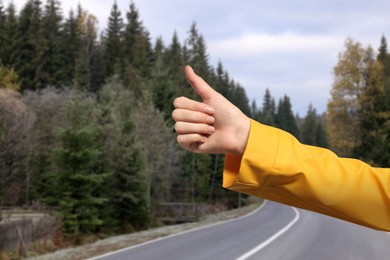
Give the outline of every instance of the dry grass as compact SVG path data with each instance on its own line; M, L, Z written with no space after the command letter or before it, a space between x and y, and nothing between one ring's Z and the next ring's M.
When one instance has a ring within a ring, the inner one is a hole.
M139 244L144 242L163 237L196 228L231 219L245 215L251 212L259 206L259 202L251 205L238 209L223 212L206 216L197 222L174 225L166 226L135 233L112 237L100 240L93 243L77 247L60 250L53 253L36 257L31 259L47 260L58 259L70 259L75 260L80 259L84 259L100 255L117 250Z

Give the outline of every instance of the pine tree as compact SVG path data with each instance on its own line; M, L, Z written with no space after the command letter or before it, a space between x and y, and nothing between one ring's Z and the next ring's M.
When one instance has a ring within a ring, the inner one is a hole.
M188 85L184 75L183 70L185 64L182 52L183 51L176 32L174 32L170 45L164 50L163 59L163 63L166 67L167 71L170 76L170 81L171 81L176 93L182 95L187 95L188 89L183 87Z
M365 55L366 66L365 70L364 79L366 84L362 89L361 93L358 100L359 104L358 117L358 121L360 142L356 149L357 156L358 156L367 161L374 163L380 163L383 159L383 155L386 151L386 139L388 132L383 132L386 121L390 118L388 115L389 111L386 110L385 96L383 82L383 69L381 63L375 61L372 48L367 48Z
M20 36L20 42L18 56L15 61L15 68L20 77L22 84L22 90L27 89L33 90L38 89L42 89L44 86L44 79L45 77L42 69L43 67L42 60L43 62L44 44L44 40L42 28L42 15L41 2L38 0L29 0L25 5L22 10L19 17L19 28L18 33Z
M183 75L182 70L185 64L184 63L182 52L182 48L178 38L177 32L175 31L172 37L172 39L170 45L165 49L164 54L163 63L167 66L169 73L173 73L173 78L181 78L184 76L180 77L179 76L179 75Z
M11 2L8 6L6 10L6 15L4 23L3 34L1 52L1 60L4 66L11 68L16 69L17 60L18 52L20 52L19 47L21 43L21 39L20 35L18 31L18 23L16 14L15 5Z
M195 21L191 26L188 37L186 41L186 45L188 53L188 62L198 74L202 76L207 82L210 75L210 67L208 62L209 56L207 52L207 48L203 36L199 32L197 28Z
M232 93L230 101L239 108L242 112L248 116L250 116L249 100L246 94L245 90L240 84L232 82Z
M6 13L5 13L3 4L1 0L0 1L0 64L2 63L3 57L3 52L5 44L5 29Z
M120 11L115 0L109 17L108 26L105 33L104 44L104 73L105 77L109 77L115 74L117 74L123 78L123 73L124 68L123 59L123 32L124 26Z
M275 121L276 112L275 101L270 92L268 88L267 88L265 92L265 94L263 98L262 110L261 114L260 121L264 124L272 126L275 126L276 122Z
M86 91L90 91L94 88L97 88L97 86L92 86L92 80L94 77L98 77L98 75L94 75L92 70L93 66L93 62L96 54L96 50L97 26L97 18L93 15L84 10L79 5L78 12L77 23L81 41L80 47L78 55L76 59L75 74L74 84L77 89Z
M110 203L113 207L112 214L115 218L120 231L124 232L128 232L141 227L147 226L149 216L145 176L141 175L144 165L141 152L136 141L136 133L132 114L136 103L132 92L122 86L118 79L114 77L109 83L102 88L99 95L100 103L99 105L102 112L101 123L103 127L104 153L103 165L112 172L109 183L111 192Z
M293 115L291 103L289 98L286 94L283 98L279 100L278 107L275 119L276 126L288 132L293 135L297 138L299 138L299 130L296 123L294 115Z
M81 33L80 29L78 25L78 20L75 15L73 10L70 10L68 17L65 21L63 27L63 40L62 38L63 47L62 47L64 55L63 56L64 60L63 69L66 76L64 83L65 85L70 86L74 83L76 69L76 65L78 57L81 52L82 45L81 38Z
M63 228L65 233L79 242L82 234L96 232L100 226L104 225L100 212L104 211L104 206L108 201L108 197L102 192L105 188L109 175L103 171L102 162L102 133L96 124L96 120L93 116L95 113L96 102L87 96L74 96L67 108L67 125L60 134L61 147L53 152L55 169L47 173L44 180L47 186L46 191L47 193L44 200L47 204L59 207L63 217L64 224Z
M322 123L320 122L318 122L316 129L316 145L320 147L327 148L327 149L329 148L329 144L327 135L324 127Z
M44 58L42 71L43 69L44 75L45 85L58 86L56 87L63 85L66 81L66 77L64 68L65 64L63 49L62 38L63 40L62 31L62 21L63 19L60 8L60 3L55 0L47 0L43 17L43 32L45 43L45 47L44 52L42 57Z
M58 173L49 176L54 179L56 190L56 196L47 199L48 202L59 207L64 217L64 231L70 235L78 235L96 231L98 227L102 225L102 221L99 217L99 211L101 210L102 204L106 202L108 198L100 197L96 197L96 193L104 184L107 176L103 174L94 172L99 164L100 151L94 146L99 137L95 130L87 129L73 130L67 129L61 135L62 149L55 152L55 162L60 169Z
M318 145L317 140L317 127L318 127L316 110L315 110L311 104L310 104L305 118L304 119L301 129L300 134L301 132L301 136L300 140L305 144L312 145Z
M164 49L164 45L161 38L156 39L155 49L154 51L155 55L154 66L152 70L152 76L148 82L149 87L153 102L155 107L163 114L166 121L167 125L171 126L175 125L171 117L171 114L174 108L172 103L178 94L178 88L169 72L169 68L167 68L163 62L165 54L163 53Z
M230 82L230 78L227 71L225 71L224 66L223 68L222 62L219 61L217 65L215 76L215 80L214 84L212 84L216 91L217 91L223 95L223 96L229 100L231 100L232 94L233 96Z
M258 107L256 101L253 99L251 103L250 109L250 113L251 117L252 118L257 121L260 121L261 119L261 111Z
M126 13L127 22L124 33L124 44L125 48L124 52L124 56L126 59L126 69L127 69L125 81L126 85L131 86L136 89L135 94L139 95L141 91L138 86L143 78L147 78L150 76L150 72L152 63L152 59L153 55L148 31L144 27L140 19L138 10L133 2L131 2L129 11Z
M375 157L375 163L383 167L390 167L390 137L388 133L390 132L390 55L387 48L387 42L385 36L382 36L377 61L381 63L383 70L382 69L383 86L384 90L383 91L383 106L381 110L383 110L380 114L382 119L384 122L383 127L381 130L381 147L378 151Z

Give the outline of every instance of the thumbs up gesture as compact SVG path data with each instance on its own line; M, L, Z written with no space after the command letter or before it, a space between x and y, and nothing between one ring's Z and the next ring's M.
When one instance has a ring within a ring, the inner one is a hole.
M250 129L250 119L235 106L220 94L213 89L200 77L196 74L190 66L185 66L185 72L186 78L193 88L202 98L204 102L199 102L183 97L179 97L174 100L174 105L175 109L172 114L172 118L176 121L175 127L178 143L184 148L195 153L228 154L242 155L245 149Z

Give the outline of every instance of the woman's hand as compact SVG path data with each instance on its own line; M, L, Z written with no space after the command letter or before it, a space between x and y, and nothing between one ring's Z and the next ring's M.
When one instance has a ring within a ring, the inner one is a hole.
M214 153L242 155L245 149L250 129L250 119L224 97L213 89L200 77L196 74L190 66L185 66L185 74L187 79L194 89L202 98L204 102L199 102L183 97L175 98L174 103L175 109L172 114L172 118L176 121L175 128L178 135L177 140L182 147L190 151L197 153Z

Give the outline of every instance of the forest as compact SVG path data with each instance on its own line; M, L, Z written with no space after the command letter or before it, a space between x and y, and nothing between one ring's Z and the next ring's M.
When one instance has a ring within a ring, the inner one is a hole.
M64 17L58 0L28 0L18 13L12 2L5 7L0 0L0 206L38 206L55 208L63 218L63 233L72 237L101 232L124 233L147 228L156 221L156 208L163 202L192 202L224 205L227 209L237 207L241 202L237 193L225 190L221 187L224 156L192 154L184 151L177 145L171 117L174 97L183 96L198 99L184 78L183 69L188 63L212 86L249 116L263 123L284 129L306 144L330 148L341 156L349 156L362 159L376 166L390 167L390 59L384 35L377 52L371 46L363 47L361 43L348 38L334 70L334 80L327 112L319 115L313 105L309 105L306 116L301 118L293 113L290 98L286 95L276 101L269 89L264 89L262 105L248 99L244 86L230 76L220 61L216 66L210 65L206 42L194 21L188 31L187 38L181 43L175 31L167 45L160 36L153 44L134 3L130 1L128 10L123 16L115 2L112 6L108 23L101 33L97 25L97 18L80 5Z

